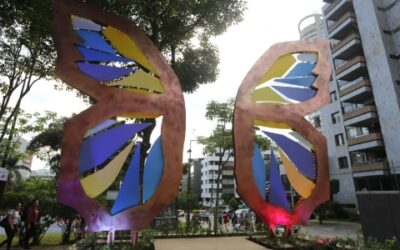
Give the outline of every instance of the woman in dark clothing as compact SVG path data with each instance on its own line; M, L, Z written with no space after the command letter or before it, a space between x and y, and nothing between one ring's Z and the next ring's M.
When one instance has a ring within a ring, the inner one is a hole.
M21 208L21 203L18 203L15 208L15 209L9 211L6 218L6 222L4 226L7 237L0 245L0 247L7 243L7 248L5 249L9 250L11 246L12 242L13 239L17 231L19 222L20 222L20 216L19 212Z
M37 234L37 230L39 219L39 211L40 213L39 206L39 202L38 200L34 200L27 210L26 217L25 225L26 229L26 235L24 241L24 249L30 249L29 244L29 239Z

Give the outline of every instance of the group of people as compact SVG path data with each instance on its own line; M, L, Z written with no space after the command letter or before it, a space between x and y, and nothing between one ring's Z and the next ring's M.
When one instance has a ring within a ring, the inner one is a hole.
M7 237L1 244L0 242L0 247L6 244L7 250L9 250L11 246L14 237L18 232L20 228L25 231L22 241L20 238L20 244L22 244L23 249L30 249L29 244L29 240L36 235L38 227L40 216L39 201L35 199L23 213L21 213L22 203L17 203L14 209L10 209L5 217L0 221L0 225L4 228Z

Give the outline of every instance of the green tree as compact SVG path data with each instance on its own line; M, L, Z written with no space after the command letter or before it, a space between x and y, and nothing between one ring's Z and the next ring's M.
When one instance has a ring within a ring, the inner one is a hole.
M230 199L228 205L229 203L229 207L233 210L237 210L239 206L239 203L234 197Z
M9 0L0 1L0 90L2 97L0 107L0 119L2 123L0 130L0 145L8 144L13 137L15 126L21 113L21 104L23 99L29 92L35 83L44 78L48 78L52 76L55 54L54 48L50 34L51 20L51 0L35 1L31 1L23 0L19 1Z
M185 92L192 92L197 89L198 85L207 83L214 82L218 72L217 68L219 61L217 48L211 44L210 38L221 34L226 31L228 27L239 22L243 19L243 12L245 9L245 1L241 0L205 0L201 1L191 0L184 1L178 0L129 1L93 0L86 1L95 4L104 9L129 18L148 34L150 38L169 61L181 81L182 87Z
M56 174L56 178L58 178L60 172L61 146L63 128L66 118L59 118L49 125L47 129L43 131L32 139L28 147L28 149L35 153L40 158L47 161L50 166L51 170ZM58 203L53 204L52 216L57 218L57 224L61 227L62 233L62 243L67 243L69 242L72 229L72 225L75 219L77 219L78 215L76 211ZM56 190L56 184L57 183L53 182L53 189Z
M207 104L205 117L209 120L214 121L217 123L210 136L206 137L198 137L198 142L204 145L204 154L216 154L218 157L217 165L218 167L216 181L217 182L216 187L212 186L211 195L211 203L213 203L213 197L215 197L214 222L214 232L217 233L217 227L219 215L219 207L221 187L221 182L222 172L233 153L232 122L233 116L234 102L233 98L223 102L212 101ZM268 140L256 135L256 140L262 150L268 149L270 143Z
M40 203L40 221L38 231L34 241L36 244L40 244L40 242L50 225L57 221L57 217L55 215L57 211L57 205L55 199L55 187L54 180L44 180L36 178L31 178L26 181L21 183L21 185L15 186L15 189L9 191L4 194L4 198L1 202L1 207L8 207L12 208L17 202L21 202L25 208L30 204L33 200L38 199Z
M6 123L5 119L0 119L0 129L2 129L6 136L4 140L0 142L0 166L9 169L12 173L16 173L17 168L22 167L16 164L21 160L23 160L30 155L26 153L24 148L25 146L21 144L22 139L23 140L22 136L31 136L41 132L55 117L55 113L46 111L42 114L36 112L31 114L19 109L12 124L12 126L6 129L4 128ZM14 174L9 177L15 176Z
M186 211L189 209L198 209L199 207L198 200L199 202L199 194L192 192L182 192L178 195L177 200L177 208Z

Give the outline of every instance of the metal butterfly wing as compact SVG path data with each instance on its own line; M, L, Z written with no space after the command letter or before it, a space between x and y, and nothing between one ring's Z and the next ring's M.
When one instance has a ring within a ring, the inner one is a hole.
M151 41L131 21L74 0L54 0L54 36L57 52L56 75L71 86L95 99L96 103L71 119L65 125L62 146L61 171L58 183L58 201L75 209L83 216L91 231L118 230L138 230L147 226L157 214L171 202L177 193L182 172L182 155L185 126L185 110L182 92L176 75ZM142 159L143 146L138 134L154 125L144 121L148 118L162 117L161 134L153 143L146 159ZM96 199L113 186L121 186L110 209L103 207Z
M330 77L330 67L328 61L329 42L325 41L297 41L277 44L271 47L256 63L244 79L239 89L235 104L234 119L235 177L237 184L237 190L241 197L256 213L261 219L272 231L277 224L290 228L295 224L305 224L316 206L329 199L329 174L327 161L326 140L322 134L307 121L304 117L329 102L328 85ZM256 132L272 141L272 147L268 157L270 169L266 169L263 155L254 139ZM281 175L286 175L290 185L296 193L297 202L294 206L290 205Z

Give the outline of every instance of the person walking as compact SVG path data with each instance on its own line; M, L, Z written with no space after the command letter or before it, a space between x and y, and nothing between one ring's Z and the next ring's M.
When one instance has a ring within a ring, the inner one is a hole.
M0 247L4 245L5 244L7 244L7 248L5 249L9 250L11 246L13 238L17 232L18 227L20 220L20 212L22 205L21 203L17 203L17 204L14 209L9 210L6 217L4 218L2 222L2 226L4 226L7 238L1 243L0 242Z
M38 200L34 200L29 207L27 211L25 221L26 233L24 241L24 245L23 248L26 249L30 249L29 245L29 241L31 237L35 237L37 233L37 229L39 220L40 211L39 206L39 202Z

